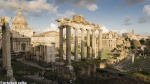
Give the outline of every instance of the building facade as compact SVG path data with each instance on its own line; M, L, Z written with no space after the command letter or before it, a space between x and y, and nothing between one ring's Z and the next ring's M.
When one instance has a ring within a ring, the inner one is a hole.
M58 51L59 41L59 33L55 31L47 31L49 32L40 33L42 34L32 36L31 41L32 47L32 51L33 59L37 61L43 61L47 63L52 62L56 61L55 60L55 56L53 56L53 53L56 53L52 51L55 50L53 51Z
M28 23L26 19L22 14L22 12L20 8L19 7L17 16L13 19L11 31L11 51L14 52L21 52L30 51L31 45L30 46L31 41L31 37L33 34L33 30L30 28L28 28Z

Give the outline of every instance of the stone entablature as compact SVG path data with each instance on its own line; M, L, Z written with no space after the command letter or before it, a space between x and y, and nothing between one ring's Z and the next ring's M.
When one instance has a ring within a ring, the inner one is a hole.
M58 26L72 26L70 27L80 29L87 30L85 29L92 30L94 27L95 30L100 29L101 26L98 24L91 23L93 24L91 24L84 20L81 20L82 17L83 19L83 17L79 15L76 15L72 17L76 17L76 19L72 18L74 19L64 18L56 19L57 23L58 21ZM78 22L78 20L79 20L79 21Z

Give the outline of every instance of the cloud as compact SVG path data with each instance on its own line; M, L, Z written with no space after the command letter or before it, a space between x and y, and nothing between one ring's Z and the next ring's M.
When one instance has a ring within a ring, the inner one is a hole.
M123 25L127 26L132 25L131 20L132 18L128 16L127 16L124 21L123 24Z
M103 31L101 32L106 33L110 31L104 26L101 27Z
M147 1L149 0L121 0L124 2L129 5L133 5L146 2Z
M146 16L143 16L138 19L138 23L145 23L150 22L150 17Z
M57 14L56 16L61 18L68 17L68 18L73 16L74 14L75 16L75 12L70 10L67 11L63 14Z
M4 12L4 10L0 9L0 14L3 14Z
M58 32L59 31L58 27L59 26L53 23L51 23L49 27L43 30L42 31L42 32L51 31L57 31Z
M123 34L121 33L127 33L127 30L123 29L121 30L112 30L112 31L117 33L121 35Z
M148 16L150 16L150 5L145 5L143 9L143 11L147 13Z
M145 31L141 33L140 34L140 35L145 36L150 36L150 32Z
M98 9L98 6L95 4L90 4L92 5L87 5L87 9L91 11L94 11Z
M0 0L0 9L5 10L14 11L20 7L23 11L28 12L37 13L38 12L47 11L49 13L57 13L57 7L55 7L51 4L46 1L48 0L32 0L28 1L24 0Z
M145 23L150 22L150 5L146 5L143 7L143 11L148 15L146 16L142 16L138 19L138 23Z
M54 2L57 6L58 5L66 3L70 3L69 4L79 8L84 8L88 10L93 11L94 11L98 9L98 7L96 3L100 0L54 0Z
M105 27L107 26L102 26L101 29L103 30L102 33L108 33L110 31ZM100 32L97 30L94 32L97 34Z
M33 14L34 17L42 17L41 14L35 13L37 14Z

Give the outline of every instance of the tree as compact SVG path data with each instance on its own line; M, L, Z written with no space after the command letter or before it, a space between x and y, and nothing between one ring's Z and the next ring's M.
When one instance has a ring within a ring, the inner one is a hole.
M143 40L142 38L140 41L141 44L144 44L145 42L144 38Z
M135 40L134 39L133 44L134 49L138 49L136 48L141 47L141 43L139 41Z

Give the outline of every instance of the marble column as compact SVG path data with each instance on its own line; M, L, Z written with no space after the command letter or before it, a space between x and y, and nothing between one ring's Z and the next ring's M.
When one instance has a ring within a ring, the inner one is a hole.
M85 30L81 29L81 59L82 59L86 58L84 56L84 31Z
M93 28L92 33L92 57L95 57L95 30Z
M59 54L60 58L59 59L60 63L64 63L63 54L63 27L61 25L59 28Z
M75 56L74 60L75 62L78 61L78 32L77 28L74 28L75 32L75 38L74 36L75 40L75 45L74 48L75 46L74 51Z
M5 23L6 32L5 30L6 35L6 40L5 38L6 43L5 41L6 45L5 48L6 46L6 52L5 50L6 54L7 64L6 63L7 68L6 66L7 70L7 77L8 77L10 81L15 81L15 78L13 76L13 71L11 65L11 52L10 39L10 30L9 23L7 22L5 22Z
M134 63L135 55L135 53L132 53L132 63Z
M70 70L74 68L71 66L71 27L70 26L66 26L66 46L67 44L66 49L66 66L69 67Z
M51 43L52 45L52 62L55 62L56 58L55 57L55 43Z
M102 31L103 30L99 29L99 37L98 50L98 59L102 60L101 59L102 49Z
M87 57L89 60L90 56L90 30L87 29Z
M97 46L96 48L97 44L96 41L97 43L96 38L97 40L96 35L94 39L95 47L94 45L95 52L95 56L94 56L96 59L97 48Z
M2 66L5 70L6 68L7 61L6 58L6 40L5 42L6 38L6 30L5 26L2 26L2 63L3 65Z

